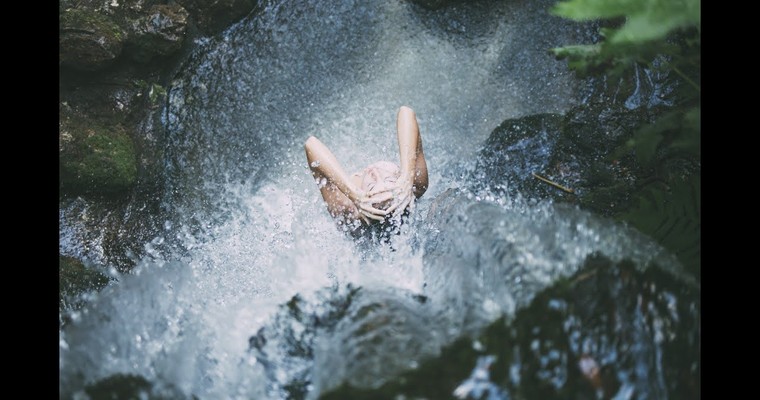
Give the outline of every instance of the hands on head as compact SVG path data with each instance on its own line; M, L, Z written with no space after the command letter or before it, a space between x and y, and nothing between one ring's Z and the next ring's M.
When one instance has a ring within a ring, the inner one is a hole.
M384 221L389 214L399 218L405 209L414 207L414 201L426 191L428 184L428 175L418 126L414 112L408 107L402 106L399 110L397 120L397 130L400 158L400 166L395 180L386 181L382 184L369 187L352 179L356 174L350 178L342 168L336 158L322 142L312 136L305 143L306 155L314 177L320 184L320 190L332 216L342 215L354 219L358 219L368 224L372 221ZM380 176L373 179L382 179Z
M402 213L393 213L397 210L402 211L408 207L412 209L414 205L413 187L411 180L401 177L391 186L387 186L378 188L365 192L361 192L360 196L354 203L360 213L360 217L365 223L369 224L370 220L383 221L389 215L400 216ZM377 207L381 204L390 204L386 209Z

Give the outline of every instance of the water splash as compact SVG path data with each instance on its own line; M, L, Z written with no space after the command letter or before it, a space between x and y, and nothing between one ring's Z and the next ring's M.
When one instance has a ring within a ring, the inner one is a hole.
M59 336L60 391L64 396L82 393L84 387L115 374L135 374L202 398L281 398L291 383L306 375L312 381L303 389L311 398L345 380L368 386L379 385L401 369L411 367L452 339L522 305L556 277L572 273L585 256L595 251L645 260L660 251L641 241L633 246L621 228L578 211L513 199L499 194L448 196L447 188L466 188L474 182L462 181L482 142L502 120L534 112L563 112L576 102L574 77L543 50L566 43L582 42L577 26L551 18L545 13L551 2L461 4L438 15L404 1L364 2L293 1L264 2L262 11L214 38L199 40L195 51L172 83L164 121L167 127L166 195L159 220L165 231L146 243L145 255L133 272L102 291ZM430 170L430 189L419 202L413 219L386 243L357 243L339 230L327 214L304 157L302 143L311 134L318 136L337 154L347 170L354 171L375 160L396 159L395 112L404 103L416 110ZM332 306L325 298L345 297L348 286L363 288L346 317L327 330L285 318L277 330L280 307L298 295L310 315L329 314ZM298 361L288 353L284 330L296 332L314 328L311 355ZM250 339L269 326L267 358L252 351ZM75 251L74 228L62 230L62 251Z

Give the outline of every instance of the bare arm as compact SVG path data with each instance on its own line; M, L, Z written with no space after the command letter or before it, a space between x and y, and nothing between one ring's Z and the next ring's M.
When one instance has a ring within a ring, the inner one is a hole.
M415 197L419 198L424 194L428 186L428 174L422 146L422 142L415 114L413 110L406 106L402 106L399 110L397 120L397 132L400 155L400 167L402 176L411 177Z
M415 199L423 195L428 187L428 176L427 167L423 152L421 139L415 113L410 107L402 106L399 110L397 120L397 132L400 156L400 174L394 194L394 204L388 209L389 213L396 209L403 210L408 206L413 206Z
M321 193L331 215L335 216L340 215L355 219L361 218L367 222L366 218L371 218L377 220L382 220L387 212L372 207L370 199L354 185L332 152L320 141L315 136L309 136L304 146L307 158L312 174L319 185Z

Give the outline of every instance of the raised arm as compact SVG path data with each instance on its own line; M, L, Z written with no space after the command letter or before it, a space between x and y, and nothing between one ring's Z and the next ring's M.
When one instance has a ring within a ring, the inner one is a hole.
M408 206L413 206L415 199L423 195L428 187L428 176L427 167L422 148L422 142L415 114L411 108L403 106L399 109L397 120L397 132L400 156L400 176L394 194L394 203L387 211L392 212L397 209L402 211Z
M410 177L412 182L414 195L418 198L424 194L428 187L428 174L422 146L422 142L415 114L413 110L406 106L402 106L399 110L397 120L397 132L400 155L400 167L402 177Z
M332 152L320 141L315 136L309 136L304 146L308 162L313 176L318 183L323 198L327 205L329 211L332 216L342 215L354 219L362 219L367 222L366 218L381 220L385 217L386 211L377 209L371 206L365 193L361 192L351 181Z

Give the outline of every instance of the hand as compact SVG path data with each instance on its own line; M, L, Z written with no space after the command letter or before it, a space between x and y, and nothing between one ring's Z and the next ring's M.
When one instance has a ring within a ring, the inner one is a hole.
M370 223L369 219L380 221L384 220L389 211L376 208L374 205L388 200L392 198L393 194L389 188L381 191L359 193L359 195L353 200L359 212L361 219L368 224Z
M403 212L408 207L413 209L415 197L413 193L413 186L412 181L406 174L402 174L397 181L397 185L392 189L394 201L392 205L385 211L388 213L392 213L397 210Z

